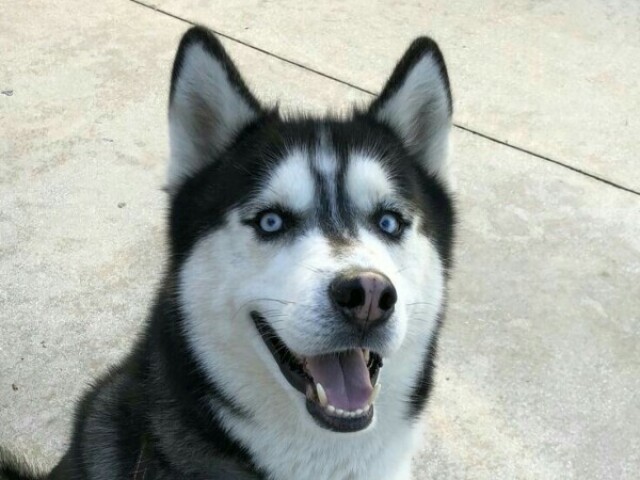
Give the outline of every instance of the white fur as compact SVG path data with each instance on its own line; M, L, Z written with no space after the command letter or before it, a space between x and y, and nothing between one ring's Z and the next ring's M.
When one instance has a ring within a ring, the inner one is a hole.
M308 154L300 148L294 148L268 178L267 185L256 199L255 204L259 207L265 205L281 205L289 207L293 212L302 213L312 208L316 193L314 180L308 166Z
M423 160L425 168L445 182L449 182L450 176L447 160L451 118L448 105L447 88L442 78L436 61L431 54L425 54L410 70L399 89L385 102L377 114L380 120L390 125L404 140L409 150L415 153Z
M395 193L391 182L381 163L366 155L366 154L359 153L353 155L349 164L346 175L346 188L351 202L359 211L370 213L381 203L394 199Z
M287 243L258 241L252 229L240 222L246 212L232 211L225 227L200 239L182 269L179 280L180 297L190 345L209 376L252 415L248 420L237 418L231 412L219 411L218 415L231 434L249 448L257 464L277 480L300 479L337 480L356 479L379 480L406 480L409 476L411 455L420 436L419 424L406 418L408 396L416 381L443 299L443 266L431 241L419 232L420 219L416 217L403 242L391 245L365 227L359 228L356 243L337 255L320 230L313 229ZM378 379L383 386L375 407L375 417L371 426L358 433L333 433L317 426L306 410L304 396L286 381L248 315L253 310L260 311L291 350L305 356L327 350L327 346L319 340L327 325L318 319L326 306L327 286L337 272L351 267L376 269L388 276L399 291L396 310L387 327L390 340L382 351L386 361ZM272 175L263 192L294 203L299 211L306 210L311 190L301 169L305 162L298 152L290 156ZM376 161L356 155L349 171L350 198L362 200L361 209L373 208L376 197L392 195L384 171L374 167ZM309 164L328 173L331 167L330 152L325 150L319 158L309 160ZM294 176L301 180L300 192L286 181Z
M207 53L200 44L195 43L185 52L179 77L176 81L174 94L169 111L170 148L171 154L168 169L168 189L174 192L184 179L201 169L218 154L224 150L237 132L255 118L256 113L229 80L228 75L223 66L216 58Z

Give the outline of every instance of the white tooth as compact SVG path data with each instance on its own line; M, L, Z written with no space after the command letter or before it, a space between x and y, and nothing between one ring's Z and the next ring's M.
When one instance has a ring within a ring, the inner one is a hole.
M371 406L369 403L364 409L364 413L368 413L371 408Z
M335 413L336 410L334 406L332 405L328 405L326 408L329 413Z
M370 358L370 353L369 349L364 349L363 351L364 355L364 359L366 363L368 363Z
M328 405L328 401L325 390L324 389L320 383L316 383L316 390L320 405L324 407Z
M337 408L335 411L336 415L340 416L344 416L345 412L343 409Z
M364 412L364 410L360 408L355 411L355 415L357 416L361 416Z
M374 403L378 396L381 389L381 383L377 383L374 388L368 402L370 405Z

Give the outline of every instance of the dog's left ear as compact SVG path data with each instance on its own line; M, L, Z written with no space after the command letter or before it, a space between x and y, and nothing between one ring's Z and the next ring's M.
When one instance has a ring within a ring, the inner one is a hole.
M205 28L197 26L187 31L181 41L175 59L172 73L169 108L169 120L171 155L168 172L168 191L173 194L184 180L218 159L231 144L242 129L259 117L261 110L259 103L249 90L235 66L214 34Z
M414 41L396 67L380 95L371 105L369 111L376 119L392 128L400 137L409 151L416 156L427 171L448 184L449 180L447 161L449 138L452 122L452 101L448 76L443 56L436 43L431 38L421 37Z

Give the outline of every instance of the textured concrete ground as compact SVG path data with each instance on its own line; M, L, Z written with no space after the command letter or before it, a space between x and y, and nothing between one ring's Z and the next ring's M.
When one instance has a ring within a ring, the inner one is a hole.
M205 24L229 37L224 42L261 99L318 111L372 98L413 36L426 33L438 39L447 57L455 95L454 170L457 176L462 224L448 320L441 343L435 394L426 417L428 437L415 462L416 479L636 479L640 471L640 167L637 161L640 151L640 3L618 0L513 1L348 2L250 2L163 0L147 4L128 0L0 2L0 442L52 464L66 445L74 399L96 375L122 356L139 330L163 266L165 198L161 190L167 153L166 110L169 69L180 36L192 21Z

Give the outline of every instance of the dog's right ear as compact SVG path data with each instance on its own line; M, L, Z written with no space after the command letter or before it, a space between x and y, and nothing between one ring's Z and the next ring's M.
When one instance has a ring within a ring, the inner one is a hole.
M168 171L168 191L173 194L184 180L216 160L231 143L240 130L256 119L261 111L261 107L244 82L235 66L216 37L204 27L196 26L187 31L182 39L177 52L172 72L169 109L170 148L171 154Z

